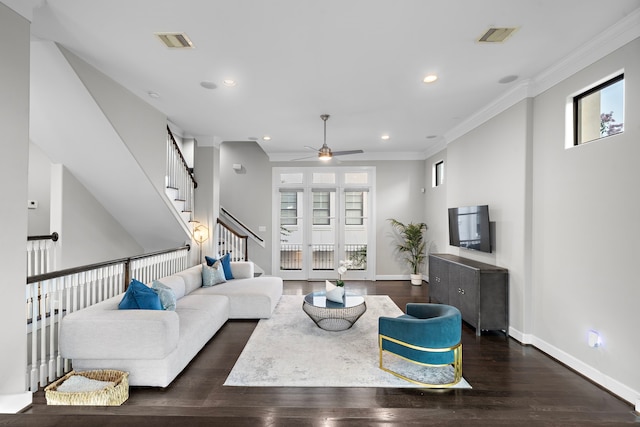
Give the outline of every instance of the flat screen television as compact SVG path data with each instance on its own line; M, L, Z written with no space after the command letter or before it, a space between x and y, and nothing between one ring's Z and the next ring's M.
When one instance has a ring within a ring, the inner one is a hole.
M488 205L473 206L452 208L448 209L450 245L468 249L491 253L492 251L490 222Z

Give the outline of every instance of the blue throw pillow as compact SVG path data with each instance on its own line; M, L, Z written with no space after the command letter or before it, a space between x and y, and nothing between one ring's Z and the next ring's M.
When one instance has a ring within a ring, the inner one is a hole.
M228 280L234 279L231 269L230 260L230 254L228 253L220 258L219 259L221 261L222 265L224 271L225 279ZM206 256L205 255L205 259L208 266L212 266L218 259L213 258Z
M225 283L226 281L221 261L217 260L211 267L203 263L202 270L202 287L208 287L213 286L221 283Z
M176 307L176 297L175 293L173 289L156 280L152 284L152 289L157 293L159 297L164 310L175 311Z
M120 309L137 309L162 310L163 308L158 295L155 291L144 284L135 279L132 279L118 307Z

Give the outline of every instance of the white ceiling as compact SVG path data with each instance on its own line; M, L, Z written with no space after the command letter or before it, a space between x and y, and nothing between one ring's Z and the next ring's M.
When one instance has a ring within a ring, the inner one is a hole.
M606 30L640 8L640 0L618 0L604 3L600 0L454 0L323 0L173 0L33 0L32 34L40 38L55 40L166 114L171 122L203 143L256 139L272 159L294 158L308 153L303 146L321 147L323 135L321 113L332 115L327 124L327 144L334 150L364 149L365 154L348 157L353 160L394 157L421 158L446 142L446 136L483 108L518 87L533 80ZM481 45L475 41L491 26L515 26L520 29L503 44ZM157 32L185 32L193 41L195 49L169 50L153 34ZM421 81L427 73L438 73L439 79L429 86ZM227 88L221 82L228 77L237 80L236 88ZM497 81L509 75L519 76L515 81L504 85ZM201 81L213 81L218 87L212 90L201 87ZM270 135L272 141L262 142L261 136ZM150 91L159 94L157 100L148 96ZM387 142L379 138L384 134L391 136Z

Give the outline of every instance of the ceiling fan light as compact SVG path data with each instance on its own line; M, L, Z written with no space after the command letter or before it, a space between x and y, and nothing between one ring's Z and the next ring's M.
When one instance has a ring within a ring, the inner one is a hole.
M332 157L332 153L328 152L320 152L318 155L319 159L325 161L327 161L331 159Z

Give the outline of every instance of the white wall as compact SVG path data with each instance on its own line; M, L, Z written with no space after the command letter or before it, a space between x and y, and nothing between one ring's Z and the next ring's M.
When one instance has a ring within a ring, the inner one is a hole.
M194 219L208 227L209 231L209 239L202 244L202 254L200 254L198 243L192 240L191 260L193 264L202 263L205 255L215 254L216 247L214 238L215 234L216 221L218 217L219 207L220 180L218 174L218 167L220 152L219 148L208 146L195 146L194 151L194 173L198 185L195 191L195 204Z
M0 182L4 183L0 213L0 233L2 240L0 247L0 270L2 274L2 300L0 340L3 349L0 353L0 413L15 413L31 403L32 397L25 389L26 346L25 321L25 304L26 264L25 249L27 233L27 217L26 213L28 169L29 131L29 97L30 31L29 22L0 2L0 54L2 61L0 73L0 127L3 131L2 149L3 153L0 157Z
M144 250L78 180L62 165L54 164L52 168L51 221L51 229L57 231L60 235L57 267L62 269L111 260L135 255L144 254Z
M28 209L28 235L46 235L59 230L50 230L50 199L51 161L46 155L37 145L30 143L29 148L28 192L28 199L37 201L37 209Z
M424 218L425 194L421 191L425 184L425 174L424 161L383 161L379 162L369 162L369 165L376 167L376 261L376 274L379 279L399 279L407 277L411 272L411 268L395 251L397 240L388 219L392 218L404 223L426 222Z
M272 217L271 202L271 165L267 156L259 145L252 141L247 142L224 142L220 148L220 205L225 208L264 240L266 248L263 248L254 241L249 238L249 258L264 270L266 274L271 274ZM242 169L238 171L233 170L232 165L237 163L242 164ZM259 231L259 226L264 226L266 231Z
M165 115L122 86L64 48L60 46L60 50L117 132L119 136L136 159L159 193L164 194L166 169L166 161L167 119Z
M587 374L625 398L640 398L640 371L637 364L640 353L637 328L640 323L640 282L634 267L638 262L640 234L640 166L640 38L630 43L536 97L534 105L534 135L533 162L534 166L533 229L533 298L534 320L532 332L536 345ZM623 68L625 73L625 133L565 150L565 128L564 115L567 96ZM588 347L586 335L589 328L600 332L605 345L595 349Z
M527 157L529 138L527 133L531 117L531 99L520 102L471 131L448 144L445 177L447 195L445 208L489 204L490 221L495 224L493 236L495 243L491 254L448 246L448 241L438 241L438 247L447 248L446 252L477 260L509 269L509 296L510 326L519 331L524 331L526 314L524 302L529 259L527 255L529 242L526 238L527 207L531 196L527 180Z
M428 227L425 237L428 243L428 253L447 253L449 248L448 241L447 191L448 181L447 174L449 166L447 158L447 151L443 150L425 160L425 221ZM444 161L444 179L442 184L437 187L433 187L433 183L432 172L434 165L440 161ZM428 273L428 260L427 262L426 272Z

